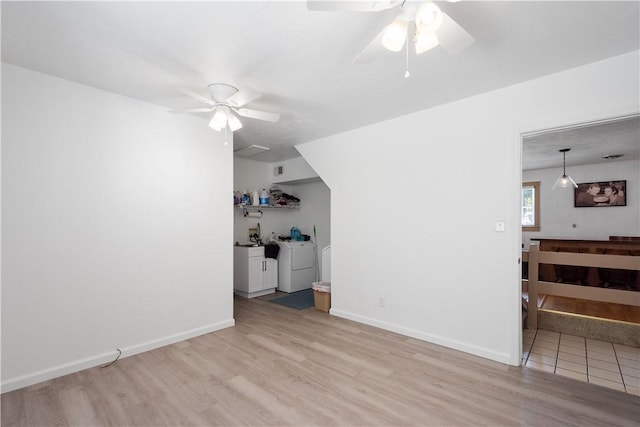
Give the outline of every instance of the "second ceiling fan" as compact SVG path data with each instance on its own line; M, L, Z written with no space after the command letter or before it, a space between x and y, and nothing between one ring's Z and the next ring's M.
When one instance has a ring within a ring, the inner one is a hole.
M209 106L184 110L173 110L173 112L186 113L197 113L214 112L208 126L214 129L220 131L227 128L233 132L241 128L242 124L237 116L266 121L271 122L276 122L280 119L280 114L244 108L242 107L261 96L260 92L247 88L240 90L228 84L222 83L213 83L208 86L210 98L201 95L190 91L183 91L187 94Z
M411 39L415 47L416 54L421 54L439 45L453 55L465 49L475 42L475 39L454 20L440 9L434 2L428 1L415 2L406 0L400 1L393 0L364 2L320 0L308 0L307 5L310 10L342 11L346 10L375 12L395 8L399 8L400 12L393 21L382 29L379 33L355 59L354 63L364 63L369 62L385 49L396 52L401 51L405 43Z

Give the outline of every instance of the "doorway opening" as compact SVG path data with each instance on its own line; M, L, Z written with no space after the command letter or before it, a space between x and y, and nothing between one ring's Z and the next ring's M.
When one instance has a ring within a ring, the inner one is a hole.
M639 194L637 186L640 182L640 115L628 115L522 134L522 181L539 183L534 206L539 210L537 229L528 228L524 222L522 235L523 261L535 253L534 268L523 262L522 276L523 300L523 365L636 394L640 394L640 375L629 376L628 364L637 367L640 356L640 280L640 273L631 258L640 255L640 205L639 201L616 204L606 202L614 199L610 191L606 194L604 187L620 192L622 186L623 197ZM600 183L598 194L591 195L594 203L582 204L577 202L582 186L587 187ZM578 185L564 188L551 189L560 174L570 175ZM522 216L532 211L531 199L522 202ZM565 165L559 152L568 148Z

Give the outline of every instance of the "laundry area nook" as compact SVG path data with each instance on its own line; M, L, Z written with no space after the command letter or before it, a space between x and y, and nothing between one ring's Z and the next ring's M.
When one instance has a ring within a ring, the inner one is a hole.
M260 298L282 306L299 310L315 307L320 311L329 312L331 255L330 236L330 191L304 159L299 157L276 163L260 162L259 151L237 150L234 160L234 251L234 293L237 298ZM270 182L258 179L266 175L272 176ZM318 291L314 287L323 289Z

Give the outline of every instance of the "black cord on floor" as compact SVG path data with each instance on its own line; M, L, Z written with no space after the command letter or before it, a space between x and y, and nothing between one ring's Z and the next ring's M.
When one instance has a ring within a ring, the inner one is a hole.
M123 352L119 349L115 349L119 352L116 358L116 359L105 365L101 366L101 368L106 368L112 365L116 362L117 362L120 357L122 353Z

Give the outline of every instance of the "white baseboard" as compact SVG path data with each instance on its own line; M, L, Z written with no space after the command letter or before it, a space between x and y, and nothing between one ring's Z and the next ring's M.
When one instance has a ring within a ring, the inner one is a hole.
M3 381L0 387L1 393L7 392L69 374L104 364L114 360L118 354L115 350L107 353L103 353L74 361L18 377ZM235 319L230 319L224 321L201 327L131 346L121 348L122 354L120 358L131 356L178 342L226 328L231 327L235 325Z
M453 340L440 336L386 322L340 310L332 308L329 313L333 315L393 332L453 349L509 365L518 366L519 362L517 364L512 363L512 359L509 354L495 351L482 347L480 347L466 343ZM516 358L519 361L520 357Z

